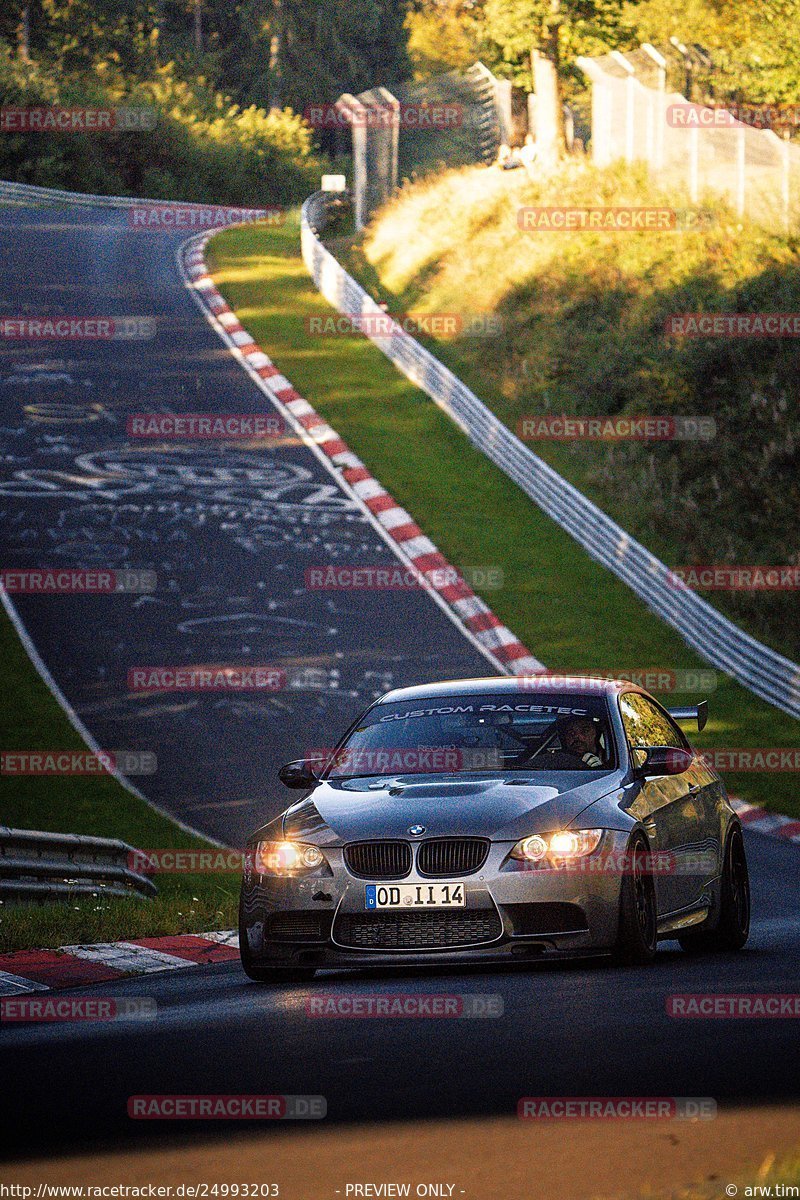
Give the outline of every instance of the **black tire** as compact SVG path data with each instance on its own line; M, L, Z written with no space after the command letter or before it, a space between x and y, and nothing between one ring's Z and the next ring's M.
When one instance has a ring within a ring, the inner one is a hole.
M657 903L653 876L647 865L649 848L642 834L635 834L629 845L628 854L631 869L623 876L620 898L620 911L618 937L612 953L613 960L621 965L646 965L652 963L656 955L657 937Z
M688 932L678 939L683 950L691 953L734 951L741 949L748 940L750 924L750 896L749 875L741 827L737 825L730 833L726 847L721 886L719 919L715 927L710 929L702 928Z
M241 962L246 975L254 982L277 985L308 982L312 980L315 974L315 968L289 968L260 966L254 962L249 950L240 900L239 919L239 946Z

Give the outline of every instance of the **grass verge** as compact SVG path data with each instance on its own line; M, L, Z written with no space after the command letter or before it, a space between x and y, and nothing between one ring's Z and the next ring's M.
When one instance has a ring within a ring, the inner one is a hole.
M464 435L363 336L309 336L309 317L330 315L331 310L317 292L300 258L298 219L295 213L281 229L241 228L225 231L208 248L216 282L242 321L298 389L322 413L453 563L459 566L492 565L503 569L504 587L481 593L488 604L550 669L569 672L645 668L707 670L706 665L623 584L598 565L471 444ZM752 695L718 672L715 690L709 696L711 717L704 733L693 738L701 748L790 747L799 743L800 724ZM800 800L792 774L749 772L725 776L732 794L779 811L800 817ZM677 694L660 698L678 705L691 697Z
M797 350L793 336L673 336L666 331L673 314L788 313L800 311L799 237L740 220L717 196L687 210L685 198L654 183L643 167L614 166L602 169L577 159L551 178L531 180L523 170L509 172L472 168L444 172L403 188L376 216L362 239L339 239L332 248L351 272L394 313L454 313L465 319L488 312L497 324L487 335L439 338L436 352L511 429L529 437L533 418L568 416L615 418L646 415L713 420L717 431L706 439L532 441L531 447L668 564L798 564L796 517L800 501L800 452L796 400ZM783 654L800 659L800 612L796 590L711 592L712 603ZM549 206L571 209L661 208L679 214L679 229L567 233L520 229Z
M670 1189L669 1193L641 1193L641 1200L728 1200L732 1196L737 1196L742 1200L758 1197L770 1198L800 1196L800 1153L776 1163L774 1154L768 1155L755 1176L742 1177L734 1183L715 1181L678 1189Z
M158 896L155 900L78 897L66 903L12 905L0 903L0 953L12 950L230 928L235 924L239 882L237 875L174 874L157 876ZM205 848L210 843L188 834L121 786L112 776L25 777L0 775L0 810L3 824L13 827L120 838L137 848ZM0 698L0 724L5 748L32 750L86 748L32 664L4 610L0 609L0 659L4 665L4 688Z

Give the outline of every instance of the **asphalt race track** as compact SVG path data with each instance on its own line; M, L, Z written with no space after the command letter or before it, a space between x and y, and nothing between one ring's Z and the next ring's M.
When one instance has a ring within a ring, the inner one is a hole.
M721 1103L796 1099L800 1091L800 1043L794 1021L777 1019L675 1019L666 1014L666 998L675 993L800 993L800 926L796 906L800 877L800 848L753 834L748 840L756 919L746 951L692 959L667 942L650 969L617 969L600 960L536 965L523 970L396 973L322 973L309 985L271 988L249 982L236 963L174 971L81 990L80 995L154 997L157 1011L152 1019L120 1023L6 1026L1 1035L4 1079L2 1125L16 1154L42 1146L84 1146L98 1139L208 1132L214 1122L131 1121L126 1104L131 1095L216 1094L322 1095L327 1099L327 1120L320 1123L513 1114L522 1096L658 1096L711 1097ZM503 997L504 1016L493 1019L373 1019L320 1018L306 1015L311 996L386 994L473 993Z
M45 663L101 746L155 750L159 771L138 785L162 807L231 844L283 802L272 773L279 762L329 739L376 691L445 674L490 673L489 664L427 596L413 592L391 594L392 620L380 593L317 594L303 589L303 570L333 555L346 562L386 563L391 553L305 447L292 444L256 451L133 444L125 432L128 413L156 411L261 412L264 399L215 338L181 285L171 236L133 233L119 212L2 212L2 312L155 315L156 338L140 342L4 344L0 350L2 465L0 516L5 566L96 565L156 571L160 585L148 601L136 596L21 598L17 607ZM311 985L268 988L248 982L237 963L173 971L83 990L80 994L153 998L157 1012L142 1021L2 1027L3 1125L12 1153L155 1135L155 1122L131 1122L125 1108L131 1094L262 1093L325 1096L329 1123L514 1114L520 1096L709 1096L722 1103L796 1099L800 1090L800 1038L791 1019L679 1020L666 1015L667 996L677 993L800 993L800 847L754 834L747 837L755 906L752 939L743 953L691 959L668 942L650 969L617 969L601 961L531 965L523 969L369 974L322 973ZM275 662L315 670L306 686L272 697L134 696L126 688L127 669L136 663ZM496 1019L350 1020L307 1016L310 996L351 993L500 995L504 1014ZM208 1125L194 1120L191 1133L208 1133Z
M211 442L166 443L127 436L127 417L137 413L264 413L269 404L204 320L182 282L174 255L185 234L134 230L125 212L106 208L16 208L0 207L0 310L4 315L131 316L154 320L155 336L140 339L0 341L0 559L5 569L40 567L155 571L158 586L152 592L97 596L16 596L16 606L46 666L101 749L154 752L158 772L131 779L148 798L192 826L233 846L286 803L274 772L284 761L331 742L371 699L392 687L440 678L496 674L496 669L425 591L316 591L305 587L305 570L325 565L382 566L399 561L353 499L295 436L277 438L267 449ZM188 664L268 665L286 670L290 686L279 692L133 694L127 684L131 667Z

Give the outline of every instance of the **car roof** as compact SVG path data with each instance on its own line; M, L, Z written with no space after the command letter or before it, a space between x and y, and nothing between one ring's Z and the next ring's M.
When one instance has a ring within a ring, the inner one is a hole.
M380 698L378 704L429 699L444 696L462 696L490 693L494 694L552 692L568 694L584 691L599 695L616 695L623 690L632 690L648 694L644 689L629 681L601 677L553 674L521 676L495 676L482 678L447 680L392 690Z

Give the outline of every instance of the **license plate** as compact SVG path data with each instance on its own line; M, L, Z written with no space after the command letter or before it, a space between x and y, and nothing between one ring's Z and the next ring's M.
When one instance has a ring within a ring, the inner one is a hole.
M463 884L371 884L366 886L365 893L366 909L426 908L431 907L466 907L466 898Z

